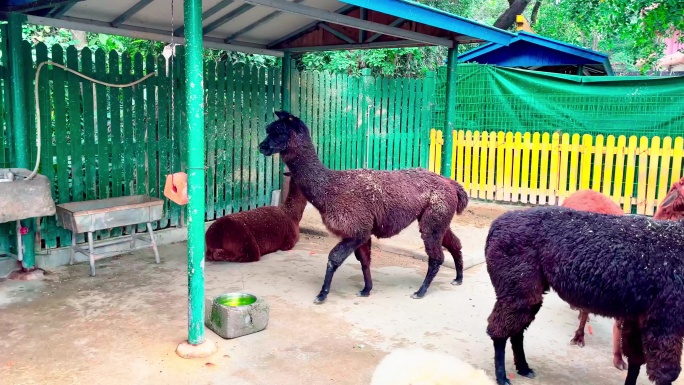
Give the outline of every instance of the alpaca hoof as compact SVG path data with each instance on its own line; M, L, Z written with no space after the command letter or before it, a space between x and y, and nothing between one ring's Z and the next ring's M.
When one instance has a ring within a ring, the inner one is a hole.
M462 276L461 278L457 278L452 281L451 284L455 286L459 286L462 285L463 281L463 280Z
M417 292L413 294L412 293L411 298L416 299L422 299L424 296L425 295L418 292Z
M327 296L320 294L315 298L314 303L315 304L321 304L325 302Z
M369 297L370 295L370 291L362 290L357 293L357 297Z
M585 344L584 336L576 336L571 340L571 344L576 345L581 348L582 348L586 345Z
M511 385L511 381L509 379L505 378L505 379L497 381L497 385Z
M525 370L518 370L517 372L520 376L525 377L529 379L531 379L535 378L535 371L529 368Z
M628 368L627 364L626 364L621 356L615 356L614 359L614 366L619 370L627 370Z

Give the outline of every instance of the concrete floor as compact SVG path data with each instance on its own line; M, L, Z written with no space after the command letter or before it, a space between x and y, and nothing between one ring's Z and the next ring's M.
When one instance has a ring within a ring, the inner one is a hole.
M315 306L312 302L321 285L328 251L335 243L334 239L304 235L295 251L270 254L259 262L248 264L206 263L206 291L209 296L240 289L265 297L271 306L270 324L265 331L233 340L224 340L207 330L207 336L217 343L220 350L208 359L186 360L176 357L175 348L186 337L187 305L186 247L184 243L160 247L162 263L156 266L149 251L98 262L98 277L89 278L87 263L57 269L39 282L0 281L0 384L90 384L185 384L276 385L368 384L375 366L387 352L397 347L417 346L454 355L492 374L493 348L485 332L486 320L494 302L494 295L484 264L467 270L463 287L450 286L455 271L443 267L424 299L415 301L408 296L420 286L426 270L425 262L374 249L373 272L375 288L370 298L356 298L355 293L363 286L359 263L352 257L337 271L327 303ZM587 335L587 346L582 349L568 344L577 325L577 314L551 292L526 337L527 357L538 376L533 380L514 377L513 384L559 385L580 384L623 384L624 373L611 367L611 320L592 318L593 335ZM513 373L512 357L508 348L508 370ZM471 228L478 237L487 228ZM650 383L643 374L639 384Z

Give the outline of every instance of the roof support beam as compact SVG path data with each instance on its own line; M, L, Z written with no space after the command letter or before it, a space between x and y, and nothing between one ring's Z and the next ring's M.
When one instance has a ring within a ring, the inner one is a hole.
M365 43L360 43L322 46L304 47L286 48L283 50L293 53L301 53L321 51L347 50L352 49L366 49L389 48L413 47L426 45L427 44L422 44L409 40L400 40L396 41L381 42Z
M368 16L368 10L365 8L360 8L360 19L363 20L367 20ZM364 30L359 30L359 43L363 43L366 37L366 31Z
M360 19L323 10L300 4L295 4L281 0L242 0L249 4L263 6L291 13L297 14L322 21L365 30L372 32L385 34L425 44L443 46L451 48L455 43L451 40L427 35L411 31L404 30L374 22L361 20Z
M114 27L118 27L131 17L155 0L140 0L134 5L119 16L110 23Z
M246 12L254 7L254 5L248 4L244 4L217 19L203 28L203 36L213 31L229 21L237 17Z
M350 44L354 44L355 40L345 35L339 31L333 28L326 24L320 23L319 27L328 32L332 34L342 40L345 41Z
M234 0L223 0L203 13L202 16L203 20L207 19L234 2ZM184 26L180 26L173 31L174 36L180 36L184 30Z
M319 21L315 21L308 24L303 27L298 29L291 33L268 44L267 45L268 48L271 48L282 43L291 39L305 32L310 29L316 27L321 23ZM333 12L339 14L345 14L358 7L351 5L346 5ZM282 12L283 11L277 11Z
M77 2L82 0L78 0L66 4L60 7L53 10L51 17L58 18L60 18L73 7L76 3Z
M72 29L90 32L124 36L139 39L158 41L168 43L170 42L170 37L167 31L123 25L120 27L113 27L106 23L102 23L78 21L48 18L28 15L27 23L50 26L58 28ZM224 50L281 57L283 56L283 52L268 49L262 46L255 46L232 44L227 44L220 39L210 38L204 38L204 47L211 49ZM173 41L177 44L184 44L186 39L179 37Z
M406 22L406 19L401 18L397 18L396 20L389 24L389 26L398 28ZM382 36L384 35L380 33L376 33L367 40L364 42L368 43L372 43L373 42Z
M275 11L267 15L251 24L236 32L226 38L224 42L229 43L234 40L238 37L264 24L265 24L274 19L283 13L282 11ZM305 0L293 0L292 3L299 3Z

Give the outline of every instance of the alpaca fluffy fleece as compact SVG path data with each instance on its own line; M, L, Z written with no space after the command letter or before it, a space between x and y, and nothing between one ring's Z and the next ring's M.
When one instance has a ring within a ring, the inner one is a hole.
M520 375L535 375L524 358L523 335L541 308L545 292L552 288L561 299L573 306L601 316L623 319L622 338L623 353L628 359L627 385L636 385L640 365L645 363L649 379L659 385L669 385L677 379L681 370L682 341L684 336L684 222L656 220L641 216L619 216L590 213L557 207L542 207L508 212L493 220L485 245L487 270L495 290L497 300L488 319L487 332L494 342L497 380L501 385L506 382L505 359L505 346L510 337L517 370Z
M206 253L205 257L207 261L243 262L252 262L259 261L263 255L282 250L291 250L299 240L299 225L307 201L291 178L289 185L290 193L280 207L265 206L246 211L230 214L216 220L208 229L205 234Z
M591 190L579 190L568 197L561 205L565 207L580 211L592 212L600 214L617 215L624 215L623 210L610 198L602 193ZM620 370L627 369L627 365L622 358L621 349L621 339L619 327L619 320L616 319L613 324L613 362L615 367ZM589 318L589 312L580 309L579 324L571 343L581 347L585 347L585 326Z
M267 157L279 153L306 199L319 211L323 223L329 232L340 238L340 242L330 251L323 285L314 302L321 304L326 300L336 270L353 253L361 264L365 287L358 294L362 297L368 297L372 289L371 265L371 235L381 238L389 238L398 234L416 220L429 258L427 271L423 284L411 297L423 298L444 260L443 246L450 252L454 260L456 276L452 284L459 285L463 282L463 260L460 241L449 227L455 214L462 214L468 203L468 195L459 183L424 169L409 169L385 171L367 169L345 170L331 170L322 163L313 144L309 129L301 119L287 112L276 111L277 120L266 126L267 137L259 144L259 151Z
M466 363L452 356L420 349L398 349L386 356L381 362L373 374L371 385L495 385L494 381L487 376L483 370L477 369Z

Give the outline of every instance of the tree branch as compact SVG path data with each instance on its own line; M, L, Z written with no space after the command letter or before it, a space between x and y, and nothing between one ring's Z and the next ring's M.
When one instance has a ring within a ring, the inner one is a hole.
M542 4L542 0L537 0L534 5L531 15L530 25L531 27L535 25L538 19L538 15L540 8Z
M511 27L516 21L516 17L518 14L522 14L528 5L531 0L514 0L508 9L498 18L493 26L501 29L507 29Z

